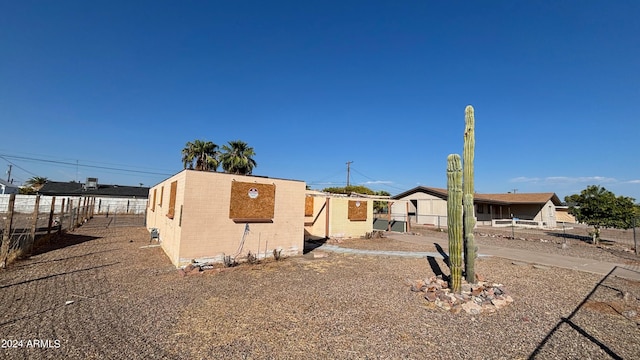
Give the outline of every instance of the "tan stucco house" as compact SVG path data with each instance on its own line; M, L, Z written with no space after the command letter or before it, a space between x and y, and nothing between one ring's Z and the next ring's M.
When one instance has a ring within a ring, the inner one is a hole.
M547 227L552 228L556 226L557 219L556 214L556 207L560 206L561 202L555 193L517 193L495 194L483 194L475 193L474 198L474 206L478 225L487 225L500 226L507 219L510 226L512 219L517 219L519 225L524 226ZM446 226L447 206L447 189L420 186L392 197L396 202L391 205L392 216L398 220L408 220L412 223Z
M360 196L350 196L325 193L317 191L307 191L305 199L305 216L304 221L305 235L305 239L331 238L353 238L365 236L368 233L373 231L373 199Z
M158 234L160 245L175 266L179 267L194 260L200 262L223 262L225 257L229 256L240 261L250 253L260 258L272 256L274 249L284 255L302 254L304 246L304 232L305 182L301 181L190 170L184 170L150 188L147 216L147 227L153 235Z

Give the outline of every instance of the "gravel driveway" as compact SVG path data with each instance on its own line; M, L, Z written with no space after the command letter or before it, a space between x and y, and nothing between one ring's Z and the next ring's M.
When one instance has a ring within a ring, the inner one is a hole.
M19 261L0 275L0 359L212 359L221 358L286 359L394 359L398 358L483 359L561 358L566 359L640 358L640 284L612 276L606 277L569 270L515 265L507 260L491 258L477 260L476 270L489 280L505 284L515 302L494 314L470 315L465 313L453 314L430 306L419 294L410 291L408 281L433 276L436 266L448 274L448 268L439 260L332 254L311 254L282 260L181 276L158 247L147 247L149 236L144 228L106 228L93 220L27 260ZM437 250L389 239L348 240L338 245L375 249L382 248L423 251Z

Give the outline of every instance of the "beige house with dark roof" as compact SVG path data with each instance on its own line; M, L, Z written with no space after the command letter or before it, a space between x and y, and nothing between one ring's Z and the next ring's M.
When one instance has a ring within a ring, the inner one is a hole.
M556 207L562 204L555 193L517 193L495 194L476 194L474 196L474 206L478 225L489 225L498 226L506 224L505 219L511 225L512 219L516 219L518 226L531 226L552 228L556 226L557 218ZM393 219L408 220L415 224L424 224L440 226L446 226L447 206L447 189L420 186L392 197L395 202L391 205Z
M270 257L275 250L286 256L302 254L304 245L304 229L305 183L301 181L190 170L183 170L149 189L149 200L146 220L149 231L157 236L163 250L175 266L183 266L193 261L202 262L223 262L227 256L240 261L252 254L259 258Z

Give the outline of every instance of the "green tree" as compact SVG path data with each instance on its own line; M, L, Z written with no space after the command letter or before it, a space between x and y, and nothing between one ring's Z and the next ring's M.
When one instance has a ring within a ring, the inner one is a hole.
M325 188L321 191L325 192L337 194L344 194L348 195L352 193L362 194L367 195L390 196L390 193L383 191L374 191L364 186L360 185L351 185L344 187L333 187ZM373 206L374 212L381 213L387 212L388 205L388 201L374 201Z
M26 181L25 184L26 185L32 188L36 191L43 187L45 183L49 181L47 177L34 176Z
M589 186L579 194L573 194L564 198L569 207L569 212L576 217L577 221L594 227L592 234L594 244L600 240L600 228L611 228L630 229L633 225L636 210L635 199L623 196L617 196L612 192L600 186L593 185Z
M374 211L374 212L381 213L387 213L388 211L388 201L374 201L373 205ZM380 191L376 191L374 195L383 196L390 196L391 194L386 191L382 190Z
M21 195L32 195L36 194L36 190L33 189L35 188L28 186L24 186L19 188L19 192L17 192Z
M220 156L220 161L225 172L234 174L245 175L250 175L257 164L253 158L256 154L253 148L248 146L248 144L239 140L234 141L229 141L228 145L222 145L222 153Z
M339 194L348 194L355 193L369 195L375 195L374 191L364 186L358 185L351 185L344 187L332 187L326 188L321 191L325 192Z
M195 163L195 170L204 171L217 171L220 153L218 151L218 146L210 141L195 140L192 142L187 142L182 151L182 161L185 169L194 169L194 161Z

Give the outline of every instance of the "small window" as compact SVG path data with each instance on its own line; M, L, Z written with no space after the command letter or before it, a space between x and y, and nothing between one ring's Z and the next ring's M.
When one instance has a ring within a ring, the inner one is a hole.
M159 201L158 205L161 206L162 206L163 200L164 186L162 186L161 189Z
M480 214L484 213L484 204L477 204L477 213Z

